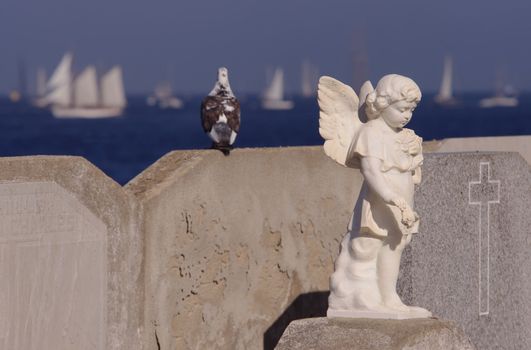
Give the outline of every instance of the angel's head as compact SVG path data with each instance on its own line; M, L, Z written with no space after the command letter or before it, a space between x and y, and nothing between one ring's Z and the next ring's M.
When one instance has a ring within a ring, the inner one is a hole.
M369 119L374 119L381 117L385 120L387 124L393 128L401 128L407 124L411 118L413 110L414 110L421 98L421 92L419 87L412 79L396 74L390 74L381 78L377 85L375 90L368 94L365 102L366 106L365 111Z

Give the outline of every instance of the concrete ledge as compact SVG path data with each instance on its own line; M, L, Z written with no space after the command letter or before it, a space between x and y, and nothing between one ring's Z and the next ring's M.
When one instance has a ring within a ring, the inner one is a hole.
M352 349L361 350L371 350L375 349L384 350L450 350L474 350L474 346L468 338L453 322L433 319L387 320L361 319L343 319L314 318L294 321L287 327L275 350L348 350Z

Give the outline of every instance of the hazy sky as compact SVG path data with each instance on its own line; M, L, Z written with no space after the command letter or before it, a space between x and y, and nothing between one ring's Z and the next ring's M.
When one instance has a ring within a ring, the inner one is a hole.
M30 84L34 79L36 66L41 66L51 73L65 51L70 50L76 55L75 68L79 70L88 63L94 63L102 71L115 64L122 64L127 92L132 93L149 92L158 80L171 79L176 91L183 93L208 93L214 83L217 67L228 66L234 92L255 92L263 90L268 67L280 66L284 68L288 91L299 90L301 62L306 59L319 66L320 73L334 76L350 84L354 79L354 61L366 55L371 79L375 80L385 73L400 73L414 78L425 91L436 90L440 84L443 56L448 53L454 57L456 91L494 89L497 71L504 70L509 81L520 90L531 90L531 0L479 1L453 0L391 0L387 1L325 0L217 0L0 0L0 94L17 86L17 58L22 58L26 63Z

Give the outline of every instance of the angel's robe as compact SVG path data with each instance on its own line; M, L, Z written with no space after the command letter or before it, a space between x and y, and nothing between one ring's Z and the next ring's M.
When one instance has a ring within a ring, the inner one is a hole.
M361 128L349 151L349 158L373 157L381 160L380 170L387 184L393 191L404 199L413 208L414 183L413 174L422 164L423 159L422 152L422 139L415 134L411 129L403 129L397 132L389 128L383 119L379 118L365 123ZM401 223L401 212L397 207L386 203L371 187L364 183L353 217L349 226L349 231L355 230L361 234L387 237L390 230L396 229L404 234L418 233L418 219L413 226L408 228Z

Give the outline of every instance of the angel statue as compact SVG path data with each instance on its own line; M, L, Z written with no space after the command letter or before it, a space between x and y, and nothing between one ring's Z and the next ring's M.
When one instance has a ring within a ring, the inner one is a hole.
M328 317L356 317L401 319L430 317L431 313L426 309L405 305L397 293L396 288L402 251L411 240L413 234L418 232L419 218L413 207L414 185L421 182L422 140L411 130L403 127L410 121L413 112L421 98L421 91L412 79L396 74L383 76L374 89L368 80L361 86L359 99L352 88L331 77L324 76L319 79L318 100L320 109L319 132L325 140L324 150L327 155L341 165L361 170L364 180L346 235L342 241L339 255L335 263L335 269L330 279L330 289Z

